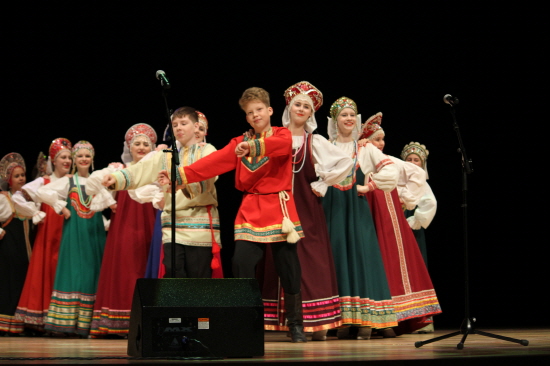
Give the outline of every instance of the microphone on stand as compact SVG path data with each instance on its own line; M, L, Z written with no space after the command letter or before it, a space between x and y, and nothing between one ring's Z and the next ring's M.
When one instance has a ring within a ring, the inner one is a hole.
M164 71L162 70L158 70L156 73L156 78L161 81L161 86L165 89L170 89L170 84L168 80Z
M459 102L458 98L456 98L450 95L451 94L446 94L443 99L445 103L450 105L453 106L459 103Z

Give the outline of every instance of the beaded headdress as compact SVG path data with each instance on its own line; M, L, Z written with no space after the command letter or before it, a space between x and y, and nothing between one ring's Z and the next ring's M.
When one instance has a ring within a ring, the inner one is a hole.
M38 178L48 174L51 174L51 172L48 172L48 169L47 165L48 159L45 154L41 151L38 155L36 165L36 178Z
M362 133L360 139L372 139L379 134L384 132L381 127L382 117L383 116L382 112L379 112L374 115L368 118L363 127Z
M196 111L196 112L198 116L198 122L204 126L207 131L208 128L208 121L206 117L202 112L198 111Z
M122 162L126 164L130 163L133 159L130 150L131 145L137 137L144 136L148 141L151 146L151 149L154 150L157 139L157 135L154 129L150 125L143 123L139 123L130 127L127 131L125 135L125 140L123 148L123 152L121 156Z
M317 125L314 112L319 110L323 103L323 94L317 88L307 81L301 81L291 86L285 90L284 94L286 105L282 118L283 126L287 128L290 124L290 107L295 100L301 100L309 104L313 109L311 116L307 121L305 128L307 132L312 133L317 127Z
M356 114L356 124L352 133L353 139L357 140L359 136L359 132L361 131L361 116L358 112L357 104L350 98L342 96L333 103L330 108L330 117L328 117L328 135L330 140L333 141L337 138L338 135L337 118L343 109L347 108L351 108Z
M23 157L19 153L13 152L4 156L0 161L0 184L3 190L7 190L11 180L11 176L13 171L16 167L21 167L25 172L26 170L25 163Z
M95 155L95 151L92 145L92 144L85 140L80 140L73 146L72 150L72 154L75 155L79 150L84 149L88 150L91 153L92 157L92 159Z
M350 98L344 96L339 98L331 105L330 110L330 116L335 120L342 110L346 108L350 108L354 110L356 114L357 112L358 114L358 109L356 103Z
M59 154L65 150L72 154L71 150L72 146L71 142L65 138L58 138L54 139L50 145L48 158L47 165L47 174L51 174L54 170L53 163Z
M70 153L71 151L72 145L70 141L68 139L64 138L58 138L53 140L50 146L49 151L49 157L52 163L55 159L59 153L63 151L63 149L68 149Z
M72 149L73 161L78 151L84 149L89 151L92 157L92 170L94 170L93 161L95 155L95 151L92 145L92 144L85 140L79 140L73 147ZM73 174L76 170L76 165L77 164L73 163L73 170L72 168Z
M151 145L155 144L157 140L157 135L154 129L150 125L143 123L139 123L130 127L127 131L125 135L125 140L128 147L130 147L135 139L140 136L145 136L148 140Z
M201 112L197 110L196 111L196 112L198 116L198 123L203 126L204 126L205 130L205 136L201 142L206 142L206 136L208 128L208 121L205 115Z
M317 112L323 103L323 94L314 86L310 83L306 81L302 81L287 88L284 93L286 104L289 105L293 99L297 96L302 95L309 97L311 101L312 106Z
M412 154L416 154L420 158L422 162L422 166L427 175L427 159L429 154L429 150L427 150L426 146L417 142L412 142L412 141L404 147L401 153L401 159L405 161L407 157Z

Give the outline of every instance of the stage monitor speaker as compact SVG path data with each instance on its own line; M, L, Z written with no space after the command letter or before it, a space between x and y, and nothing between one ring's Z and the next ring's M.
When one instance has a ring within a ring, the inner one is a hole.
M134 291L128 338L128 356L139 357L251 357L264 355L263 304L258 284L255 279L175 279L138 279Z

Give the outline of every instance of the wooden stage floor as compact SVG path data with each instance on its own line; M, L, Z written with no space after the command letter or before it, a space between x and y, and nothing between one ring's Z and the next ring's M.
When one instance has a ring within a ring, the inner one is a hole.
M265 332L265 353L264 357L240 358L223 358L211 360L169 359L154 359L132 358L127 355L127 339L86 339L35 337L0 337L0 364L167 364L196 363L217 365L224 364L234 364L251 365L255 364L288 365L311 362L333 364L364 364L368 360L370 365L519 365L525 366L550 365L550 328L534 328L532 329L479 329L484 331L507 337L529 340L528 346L475 334L469 334L462 350L457 349L457 344L462 340L462 334L415 348L415 342L427 340L452 333L458 329L437 330L432 334L413 334L403 335L396 338L373 338L369 340L339 340L331 336L326 342L314 342L310 341L305 344L294 344L289 341L284 332Z

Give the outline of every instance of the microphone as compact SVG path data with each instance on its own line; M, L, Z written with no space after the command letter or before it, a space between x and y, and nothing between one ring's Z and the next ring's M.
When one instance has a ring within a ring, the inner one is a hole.
M458 98L456 98L450 95L451 94L446 94L443 99L445 103L450 105L452 106L458 104L459 102Z
M162 70L158 70L156 73L156 78L161 81L161 85L162 85L164 89L170 89L170 84L168 80L164 71Z

